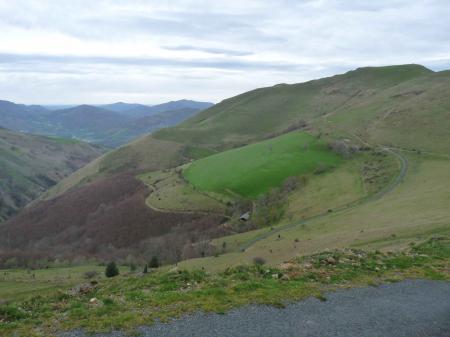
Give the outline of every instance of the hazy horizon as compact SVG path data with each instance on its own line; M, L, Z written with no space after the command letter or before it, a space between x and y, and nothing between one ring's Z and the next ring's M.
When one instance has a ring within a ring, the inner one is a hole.
M449 21L441 19L450 15L450 7L445 1L429 0L411 2L402 0L367 3L335 0L299 1L280 0L260 1L228 1L224 3L182 0L168 2L152 1L121 1L109 0L101 2L79 1L70 3L51 0L20 0L0 3L0 87L1 99L25 104L62 105L90 104L95 105L123 102L152 105L174 100L186 99L216 103L226 98L255 88L284 83L297 83L345 72L358 67L416 63L437 71L450 67Z

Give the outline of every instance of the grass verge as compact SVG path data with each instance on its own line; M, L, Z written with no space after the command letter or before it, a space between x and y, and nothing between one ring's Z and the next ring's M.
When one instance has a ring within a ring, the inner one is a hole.
M92 282L84 291L69 289L42 296L37 295L21 301L11 301L0 306L0 331L3 336L50 336L58 331L83 328L90 332L107 331L114 329L123 329L131 332L136 326L150 324L156 320L166 321L171 318L198 311L222 313L232 308L252 303L273 305L281 307L289 302L312 296L324 300L323 292L345 287L371 285L375 285L385 282L393 282L408 278L425 278L437 280L450 280L450 236L440 236L411 247L407 250L395 253L368 252L363 250L347 249L328 251L305 257L295 258L277 267L270 267L259 264L229 268L219 273L210 273L200 270L191 271L177 270L140 275L130 275Z

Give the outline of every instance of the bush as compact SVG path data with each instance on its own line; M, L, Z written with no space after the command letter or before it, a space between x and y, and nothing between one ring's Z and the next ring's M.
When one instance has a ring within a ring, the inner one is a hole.
M260 266L265 264L266 262L266 260L264 258L260 257L254 257L253 259L253 263L256 265L260 265Z
M325 163L319 162L314 172L314 174L318 175L321 174L325 173L329 168Z
M160 265L159 261L157 257L158 256L153 256L150 261L149 266L151 268L158 268Z
M0 321L5 322L18 320L26 318L26 314L22 309L12 305L1 305L0 308Z
M148 266L149 265L145 264L143 271L144 274L148 273Z
M119 270L115 262L111 262L107 264L105 272L105 276L109 278L109 277L113 277L119 275Z
M88 271L84 273L84 278L87 279L91 279L98 276L98 272L96 271Z

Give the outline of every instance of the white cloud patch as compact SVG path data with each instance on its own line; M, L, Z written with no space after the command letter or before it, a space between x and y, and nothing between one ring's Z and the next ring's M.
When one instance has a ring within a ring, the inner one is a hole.
M0 1L0 98L25 103L102 103L120 101L154 103L183 98L217 101L253 88L281 83L294 83L345 71L359 66L413 63L420 63L438 70L445 69L450 63L450 20L450 7L447 0L381 0L377 1L337 0L241 0L215 1L173 0L169 1L111 0L96 1L26 0Z

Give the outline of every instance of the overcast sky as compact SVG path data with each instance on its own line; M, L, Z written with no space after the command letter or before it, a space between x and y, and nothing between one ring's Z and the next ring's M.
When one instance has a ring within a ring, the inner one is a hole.
M120 101L152 104L184 98L216 102L228 97L259 87L283 83L294 83L344 72L357 67L409 63L420 63L437 70L450 68L450 2L446 0L259 0L208 0L204 1L174 0L162 1L116 0L0 0L0 98L21 103L55 104L106 103Z

